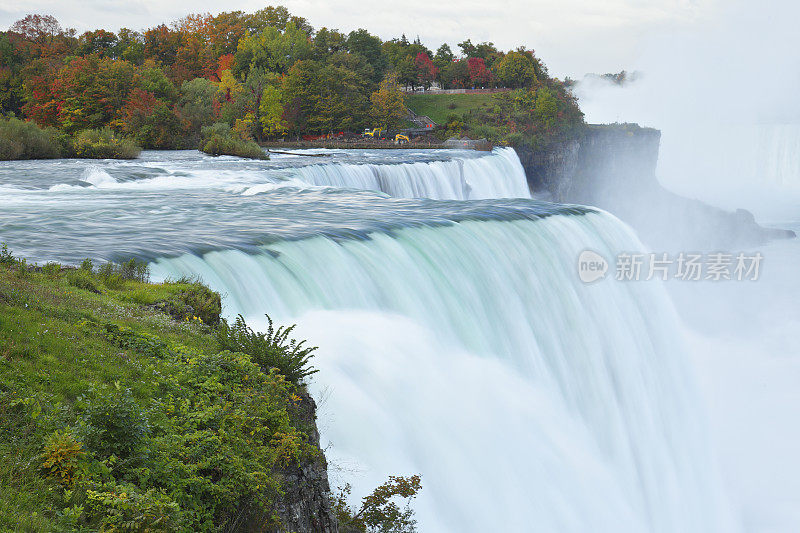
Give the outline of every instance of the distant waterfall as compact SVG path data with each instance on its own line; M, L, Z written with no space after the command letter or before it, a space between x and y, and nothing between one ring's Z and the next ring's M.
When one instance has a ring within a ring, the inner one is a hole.
M381 191L392 197L446 199L455 200L501 198L530 198L524 170L513 148L501 148L486 156L462 159L456 158L446 161L400 163L396 164L323 164L300 167L295 170L296 179L311 185Z
M717 480L673 311L660 284L606 280L584 286L576 274L576 257L587 247L609 258L621 250L637 250L641 246L627 228L606 213L558 215L539 220L466 221L438 227L412 227L359 239L334 240L323 237L276 242L254 256L231 250L161 259L151 264L154 277L198 276L226 296L226 314L242 313L251 323L262 324L265 311L280 322L298 322L300 335L321 347L314 363L321 370L311 388L322 405L319 424L333 464L342 468L359 498L391 474L422 473L424 489L416 505L421 531L502 532L736 532Z
M779 124L777 125L762 125L757 127L755 146L755 162L754 174L760 178L759 182L775 186L788 187L796 189L800 188L800 124Z

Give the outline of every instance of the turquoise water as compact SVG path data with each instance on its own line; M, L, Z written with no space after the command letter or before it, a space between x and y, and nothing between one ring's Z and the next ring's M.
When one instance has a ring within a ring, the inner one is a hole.
M714 465L695 386L672 306L661 284L603 281L585 286L576 275L579 252L590 248L607 257L642 248L634 234L613 216L592 208L545 203L530 198L516 154L503 149L487 155L473 152L337 152L329 162L305 156L256 163L229 158L211 159L194 152L146 153L141 161L92 163L73 161L7 163L0 166L0 235L15 252L38 261L123 258L132 255L150 260L154 279L197 275L223 295L226 317L241 313L255 326L264 325L266 312L282 323L299 323L298 333L320 348L314 364L322 370L309 385L320 407L319 423L334 485L351 482L356 496L364 495L390 475L421 473L424 489L416 504L421 531L574 531L737 531Z

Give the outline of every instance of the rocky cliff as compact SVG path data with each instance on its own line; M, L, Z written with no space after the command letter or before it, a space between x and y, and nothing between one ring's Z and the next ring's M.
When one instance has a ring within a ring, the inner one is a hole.
M289 466L281 474L284 494L275 509L282 525L280 532L336 533L338 529L337 522L331 509L329 496L330 490L327 472L327 463L322 451L319 456L302 464ZM316 423L316 405L313 399L308 393L303 393L300 400L301 415L311 442L315 447L319 448L320 439Z
M655 172L659 153L660 131L632 124L588 125L580 139L557 144L545 150L516 149L525 170L529 185L535 197L556 202L593 205L613 213L637 230L644 242L654 249L671 250L680 248L715 249L754 246L773 238L794 237L794 232L760 227L752 214L744 210L730 212L710 206L700 201L679 196L663 188L658 182Z

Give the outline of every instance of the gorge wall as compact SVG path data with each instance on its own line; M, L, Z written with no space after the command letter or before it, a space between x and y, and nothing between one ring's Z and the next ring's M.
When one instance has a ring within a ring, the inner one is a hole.
M750 212L741 209L730 212L672 193L660 185L656 176L661 131L632 124L588 125L580 139L556 144L545 150L516 148L534 197L564 203L576 203L597 206L614 214L636 229L643 240L653 248L668 249L689 246L705 249L755 245L773 238L794 237L794 232L760 227Z

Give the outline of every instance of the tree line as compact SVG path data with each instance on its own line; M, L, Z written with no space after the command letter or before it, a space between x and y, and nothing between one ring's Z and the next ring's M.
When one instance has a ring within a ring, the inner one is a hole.
M362 28L345 34L335 29L314 29L306 19L291 14L285 7L268 7L252 13L233 11L215 15L197 14L141 31L124 28L115 33L101 28L78 35L74 29L64 29L56 19L47 15L28 15L0 34L0 114L19 117L73 135L85 130L108 128L146 148L195 148L205 127L224 122L238 138L259 140L307 134L357 131L366 126L400 127L405 121L404 89L430 88L434 83L443 88L507 87L531 93L546 87L558 106L551 119L558 120L578 107L564 84L550 77L546 67L533 51L521 47L504 53L489 42L473 44L469 38L459 44L457 53L444 43L434 53L417 39L411 42L405 36L385 41Z

